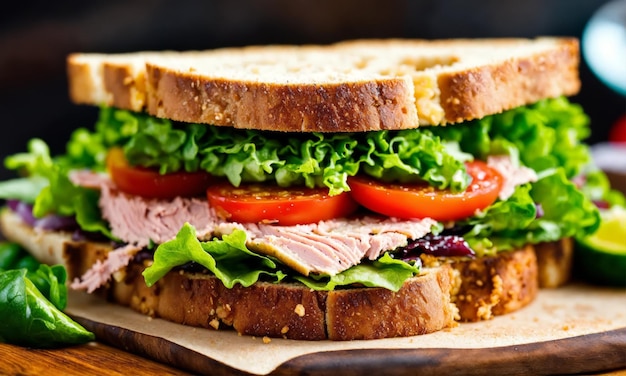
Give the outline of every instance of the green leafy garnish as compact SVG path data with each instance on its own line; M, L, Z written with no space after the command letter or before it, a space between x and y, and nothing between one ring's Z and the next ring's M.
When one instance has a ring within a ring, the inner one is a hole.
M463 152L469 153L480 159L485 159L490 155L505 154L511 156L512 160L536 171L540 178L537 182L518 187L512 197L504 201L498 201L486 210L459 224L470 227L469 232L463 236L479 254L516 248L525 244L552 241L577 234L590 234L599 226L599 214L589 197L572 182L573 178L584 172L591 161L590 149L581 141L589 135L589 120L579 105L570 103L564 97L542 101L530 106L520 107L495 115L449 127L435 127L432 131L444 141L457 142ZM608 185L595 184L598 196L606 195Z
M50 155L49 149L46 143L39 139L31 139L28 146L28 152L16 154L5 158L5 164L7 168L20 171L28 177L0 182L0 198L7 199L17 199L34 204L32 213L36 217L42 217L52 213L62 216L75 216L77 222L83 230L94 232L100 232L112 238L109 228L102 218L98 205L99 191L89 189L74 185L69 178L69 167L64 163L56 163ZM22 189L21 193L15 194L16 188Z
M395 291L400 290L406 280L420 273L420 263L410 264L401 260L393 259L388 253L386 253L378 259L372 263L368 262L358 264L344 271L333 276L315 275L310 275L309 277L299 276L293 277L311 289L329 291L333 290L338 286L342 286L359 285L367 287L380 287Z
M15 243L3 242L0 245L0 258L3 266L0 270L0 333L0 341L25 346L43 348L85 343L95 339L94 335L85 329L62 312L67 303L66 271L64 267L60 265L49 266L37 262Z
M180 123L143 114L103 107L94 133L81 128L73 134L65 155L62 159L64 165L81 166L103 169L105 151L112 146L122 147L130 164L157 169L162 173L204 170L215 176L227 178L235 187L244 182L273 182L284 187L297 185L328 187L331 196L348 190L347 177L361 172L387 180L422 180L437 188L461 191L470 183L462 161L428 130L385 131L356 133L292 133L244 130L200 124Z

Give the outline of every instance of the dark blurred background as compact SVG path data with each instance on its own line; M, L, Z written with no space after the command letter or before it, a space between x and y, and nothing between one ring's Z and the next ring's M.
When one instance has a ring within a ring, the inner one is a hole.
M594 11L608 0L496 0L476 1L458 0L331 0L233 0L229 1L155 0L138 1L102 0L57 2L36 0L6 3L0 15L0 118L3 124L0 139L0 157L25 150L28 139L37 136L49 142L53 153L61 152L72 129L81 126L92 127L97 115L97 108L74 105L68 100L65 71L65 56L71 52L119 52L169 49L178 50L272 43L326 43L352 38L383 37L430 38L480 37L532 37L544 35L581 37L585 26ZM582 92L571 99L582 104L592 119L592 134L588 141L592 144L606 140L609 128L626 110L625 99L602 84L583 62L581 68ZM13 175L0 167L0 180Z

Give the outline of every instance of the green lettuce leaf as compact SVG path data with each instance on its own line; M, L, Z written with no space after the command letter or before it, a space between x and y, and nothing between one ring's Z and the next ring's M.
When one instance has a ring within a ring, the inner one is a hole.
M626 198L623 193L612 188L609 180L607 176L603 171L594 168L584 173L583 176L584 181L579 188L591 201L605 202L609 204L609 206L626 206Z
M174 122L128 111L103 107L94 133L83 129L75 131L67 147L67 154L58 160L67 166L103 169L106 151L111 146L122 147L130 164L158 169L162 174L181 170L190 171L205 170L216 176L227 178L235 187L244 182L274 182L281 186L304 185L310 187L328 187L331 196L348 190L347 177L361 172L386 180L422 180L440 189L449 188L457 192L466 188L470 180L459 154L450 149L437 137L427 130L386 131L358 133L313 134L242 130L226 127Z
M565 172L561 169L553 169L543 173L537 182L518 187L512 197L505 201L498 201L490 208L465 222L472 229L464 236L472 248L480 254L491 253L520 247L526 244L532 244L553 241L578 234L590 234L596 231L600 223L600 216L597 207L565 176ZM537 207L541 208L543 216L537 216Z
M484 160L490 155L505 154L511 156L513 162L532 168L541 178L537 182L518 187L513 196L505 201L499 201L484 211L460 224L471 228L465 236L472 247L480 254L516 248L524 244L555 240L578 233L594 232L599 224L599 212L588 196L572 183L572 179L586 170L591 161L591 155L587 146L582 142L589 134L589 120L579 105L570 103L564 98L552 99L450 127L436 127L431 131L445 142L456 142L462 151ZM600 191L596 195L606 197L606 185L594 175L589 179L598 183L589 185L588 190L595 189ZM543 216L537 217L537 207L541 208Z
M238 283L246 287L256 283L261 275L265 275L271 280L277 282L284 278L284 273L276 269L277 265L270 258L253 253L245 247L246 233L240 230L236 230L220 239L204 242L199 241L196 236L196 232L194 227L186 223L173 240L160 244L154 254L154 263L143 271L143 275L147 285L152 285L170 271L174 267L183 265L189 262L195 262L205 267L224 283L226 287L231 288Z
M7 200L13 199L25 202L30 204L34 203L37 197L44 187L46 187L49 183L45 177L38 176L12 179L0 182L0 198Z
M481 119L467 122L450 127L433 127L432 131L444 140L458 142L462 150L484 160L490 155L514 152L523 164L539 172L556 168L562 168L567 178L571 179L581 173L591 161L591 155L588 146L582 142L590 133L588 117L579 105L571 103L565 97L554 99L546 99L533 105L520 107Z
M67 165L63 163L57 163L51 158L48 146L45 142L39 139L32 139L28 145L28 152L13 155L5 158L5 165L10 169L23 172L29 178L18 180L19 184L24 185L24 192L30 192L27 197L22 197L33 204L33 215L38 218L50 214L54 214L62 216L75 216L78 223L83 230L94 232L99 232L113 238L107 225L102 218L98 205L99 191L85 188L74 185L69 179L69 170ZM20 198L13 195L9 195L10 191L5 187L4 191L0 188L0 197L5 199ZM37 196L33 197L36 190L38 190Z
M401 260L393 259L387 252L377 260L372 263L366 262L361 263L333 276L317 275L310 275L309 277L299 276L295 276L294 278L313 290L317 290L330 291L339 286L360 285L367 287L380 287L397 292L403 285L406 280L420 273L420 263L410 264Z
M137 130L140 125L138 118L126 116L126 112L119 112L109 107L101 107L98 119L95 124L95 130L82 127L73 131L66 145L66 153L55 157L55 163L62 165L68 170L73 169L87 168L96 171L104 171L107 152L113 146L118 146L128 142L130 138Z

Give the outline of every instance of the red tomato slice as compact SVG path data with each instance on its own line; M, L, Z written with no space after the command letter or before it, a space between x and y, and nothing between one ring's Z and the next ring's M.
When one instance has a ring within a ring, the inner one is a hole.
M458 220L472 216L476 211L488 207L496 200L502 185L502 177L497 171L480 161L466 163L467 170L472 178L472 184L462 193L452 193L446 190L440 190L421 184L396 184L386 183L363 177L351 177L348 181L352 195L356 201L365 207L377 213L405 219L429 217L439 221Z
M227 183L213 184L207 190L207 197L210 206L216 210L217 214L235 222L250 223L267 222L286 226L311 223L349 215L357 209L358 205L347 192L329 197L327 188L304 188L298 187L284 188L274 185L252 184L235 187Z
M113 148L107 153L106 164L111 178L118 188L123 192L148 198L170 199L178 196L187 197L202 195L206 189L214 180L212 176L206 172L202 171L194 172L177 172L166 174L161 174L157 171L150 169L130 166L124 155L123 150L119 148Z

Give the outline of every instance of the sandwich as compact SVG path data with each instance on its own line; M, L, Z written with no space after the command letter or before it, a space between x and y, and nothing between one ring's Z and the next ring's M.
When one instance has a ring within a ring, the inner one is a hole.
M577 39L547 37L534 39L427 40L355 40L326 45L271 45L196 51L169 51L116 54L74 53L67 58L69 96L74 103L101 108L95 127L78 128L69 139L65 153L52 156L44 140L32 139L26 152L6 157L5 165L20 175L0 185L0 197L7 200L0 219L3 235L25 247L42 262L66 266L72 289L85 290L148 315L188 325L217 329L232 328L242 335L309 340L372 339L418 335L453 327L460 321L480 321L521 309L535 298L539 287L555 287L568 281L572 235L594 233L601 220L595 202L606 194L583 141L589 134L589 122L581 107L566 98L579 92L579 47Z

